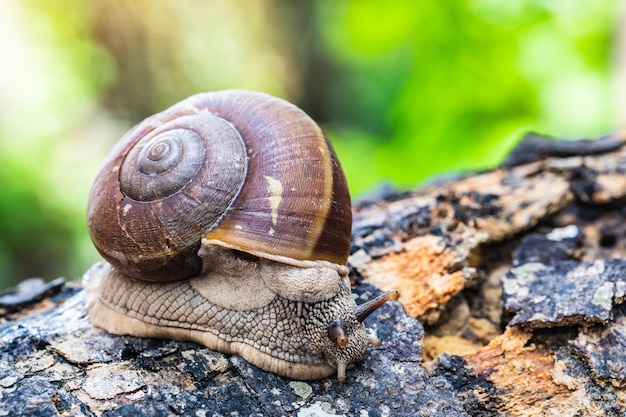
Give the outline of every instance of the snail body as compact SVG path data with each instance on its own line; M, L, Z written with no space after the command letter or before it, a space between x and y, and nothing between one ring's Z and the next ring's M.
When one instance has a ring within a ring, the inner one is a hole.
M233 90L195 95L138 124L118 142L97 175L89 197L88 226L94 244L105 260L86 273L87 307L92 323L112 333L195 341L215 350L239 355L263 369L296 379L318 379L335 373L342 382L347 367L361 360L370 341L362 322L367 315L398 293L392 292L357 307L351 296L346 264L350 247L351 215L350 198L345 177L333 149L319 127L300 109L285 101L260 93Z

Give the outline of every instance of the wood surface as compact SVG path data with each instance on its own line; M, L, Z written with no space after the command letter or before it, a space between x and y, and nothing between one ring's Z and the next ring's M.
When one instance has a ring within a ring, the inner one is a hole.
M80 282L28 282L0 297L0 416L133 415L352 416L621 416L626 414L626 296L626 149L623 134L614 134L595 141L555 141L533 134L527 136L499 169L449 176L410 192L396 192L386 187L354 204L354 224L349 265L357 304L387 289L399 289L402 297L375 312L365 323L384 343L369 350L364 360L348 372L344 385L332 379L310 382L294 381L261 371L239 357L224 355L191 343L113 336L91 326L85 314Z

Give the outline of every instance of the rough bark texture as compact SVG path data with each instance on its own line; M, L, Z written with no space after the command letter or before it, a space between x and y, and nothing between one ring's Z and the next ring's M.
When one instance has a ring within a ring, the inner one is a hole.
M595 141L555 142L530 134L499 169L449 178L405 194L384 190L356 204L350 265L358 304L385 289L400 289L401 301L387 304L365 322L383 342L381 347L370 348L364 361L349 371L345 385L330 379L313 382L293 381L260 371L237 356L228 357L191 343L112 336L91 326L85 316L80 284L30 282L0 298L0 415L155 415L323 416L327 415L514 416L620 416L626 413L626 297L626 218L626 152L623 135L614 135Z

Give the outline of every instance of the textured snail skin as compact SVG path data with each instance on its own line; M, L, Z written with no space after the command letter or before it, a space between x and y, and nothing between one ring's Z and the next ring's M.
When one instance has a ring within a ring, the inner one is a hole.
M128 334L145 337L193 341L224 353L238 354L262 369L295 379L317 379L334 375L341 369L340 381L346 368L361 360L369 343L365 328L354 315L354 303L346 277L339 274L336 268L300 268L260 259L256 262L239 259L230 251L222 249L211 249L211 261L217 265L216 269L204 272L191 279L169 283L151 283L128 278L115 271L108 263L98 264L87 273L84 281L87 292L87 307L93 324L115 334ZM349 343L341 348L326 336L327 326L337 318L343 318ZM307 291L302 291L291 284L294 280L307 287ZM233 279L233 275L242 274L244 279ZM275 293L277 287L282 294Z
M368 337L362 320L387 300L397 298L397 293L386 294L357 307L351 295L346 264L350 247L351 221L350 198L345 177L334 152L320 128L302 111L290 103L263 94L235 90L195 95L138 124L119 141L97 175L89 197L88 222L91 238L105 260L91 268L84 277L87 310L92 324L115 334L193 341L222 352L239 355L265 370L296 379L317 379L335 374L343 382L346 369L362 359L368 345L378 343Z

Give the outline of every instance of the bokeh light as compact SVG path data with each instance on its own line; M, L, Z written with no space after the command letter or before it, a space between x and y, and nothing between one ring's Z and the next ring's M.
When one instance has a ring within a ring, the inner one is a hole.
M401 188L415 187L428 178L452 171L477 170L496 166L526 130L533 130L561 137L596 137L623 127L625 114L620 107L620 55L621 3L609 1L553 0L422 2L405 0L382 3L373 0L292 2L284 0L261 0L252 2L120 0L4 0L0 6L0 289L32 276L77 278L98 256L87 235L85 216L86 199L95 173L115 141L132 125L193 93L230 88L253 89L283 97L299 105L323 126L336 148L356 197L386 183Z

